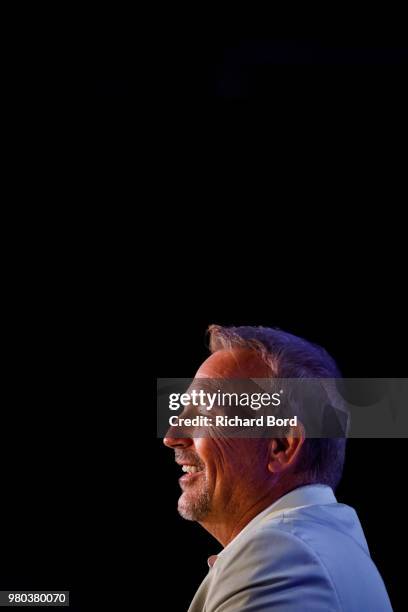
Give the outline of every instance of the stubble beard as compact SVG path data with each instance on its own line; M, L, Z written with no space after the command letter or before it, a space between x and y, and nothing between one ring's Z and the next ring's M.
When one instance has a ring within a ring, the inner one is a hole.
M211 509L211 500L205 475L203 475L203 482L192 485L186 485L184 490L178 501L178 511L182 518L192 521L202 521L209 513Z

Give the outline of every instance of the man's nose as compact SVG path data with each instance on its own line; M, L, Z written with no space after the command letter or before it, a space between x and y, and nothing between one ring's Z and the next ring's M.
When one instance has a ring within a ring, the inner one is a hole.
M163 440L164 445L170 448L186 448L192 445L194 441L190 438L182 437L172 437L170 434L170 430L166 435Z

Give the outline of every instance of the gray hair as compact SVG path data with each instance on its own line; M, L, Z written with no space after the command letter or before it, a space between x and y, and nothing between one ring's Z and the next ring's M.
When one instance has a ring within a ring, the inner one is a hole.
M232 327L224 327L217 325L211 325L208 329L210 338L209 347L212 353L222 349L243 348L248 348L257 352L270 368L272 376L278 378L340 378L341 374L333 358L321 347L291 334L278 329L248 326ZM341 478L344 464L346 442L346 438L306 438L302 448L301 470L305 480L304 484L315 483L326 484L335 490Z

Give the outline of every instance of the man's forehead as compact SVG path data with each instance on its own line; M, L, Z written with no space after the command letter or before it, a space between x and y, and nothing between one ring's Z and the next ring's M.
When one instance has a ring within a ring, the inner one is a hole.
M271 373L270 369L257 352L251 349L241 348L234 348L228 350L224 349L216 352L211 355L203 363L198 370L195 376L197 378L258 378L269 377Z

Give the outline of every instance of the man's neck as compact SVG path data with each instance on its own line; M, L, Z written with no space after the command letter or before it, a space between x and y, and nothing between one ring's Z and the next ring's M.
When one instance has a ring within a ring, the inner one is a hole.
M212 512L204 521L200 521L200 525L204 528L225 547L260 513L284 495L298 486L294 484L285 486L275 487L264 496L255 500L247 500L243 503L229 504L229 508L227 508L219 515L214 516Z

